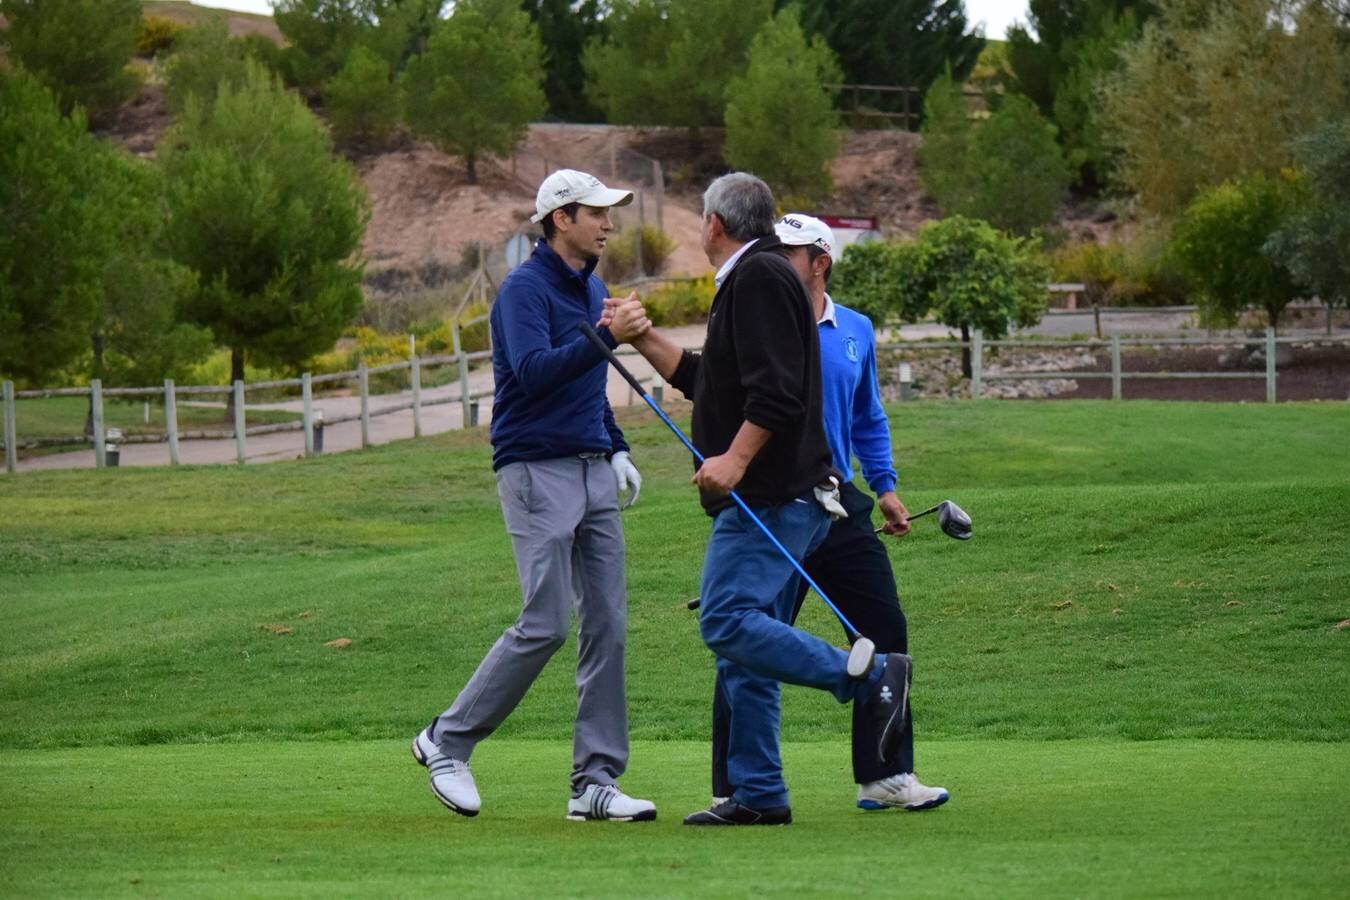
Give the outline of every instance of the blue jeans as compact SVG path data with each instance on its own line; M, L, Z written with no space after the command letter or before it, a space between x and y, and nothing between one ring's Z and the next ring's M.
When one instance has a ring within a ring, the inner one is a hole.
M738 803L755 808L787 806L788 797L779 750L779 681L827 690L843 703L859 698L879 679L883 663L880 657L868 681L851 680L846 671L847 654L824 640L790 626L800 575L753 522L736 506L717 514L706 554L702 578L700 629L704 641L717 657L717 670L731 713L727 758L728 773ZM754 512L798 561L823 541L831 522L810 494L784 504Z

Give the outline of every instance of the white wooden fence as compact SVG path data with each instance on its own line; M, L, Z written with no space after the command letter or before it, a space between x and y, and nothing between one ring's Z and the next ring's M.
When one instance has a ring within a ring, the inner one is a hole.
M1122 382L1129 379L1222 380L1242 380L1265 379L1267 402L1277 402L1276 348L1278 344L1350 344L1350 338L1300 335L1279 337L1268 327L1264 339L1215 337L1195 338L1123 338L1117 335L1106 340L1094 339L986 340L979 331L972 332L971 341L925 341L895 342L878 345L878 350L909 352L936 350L971 350L971 397L983 397L985 383L998 380L1011 381L1053 379L1111 379L1113 400L1122 400ZM1265 371L1190 371L1130 372L1122 368L1122 347L1208 346L1248 347L1259 340L1264 343ZM1013 347L1052 350L1073 347L1109 349L1111 366L1109 371L1073 371L1057 370L990 373L985 371L984 350L988 347Z

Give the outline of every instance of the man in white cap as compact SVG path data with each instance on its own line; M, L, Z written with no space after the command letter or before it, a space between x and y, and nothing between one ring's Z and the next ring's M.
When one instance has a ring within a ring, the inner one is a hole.
M775 234L787 251L787 258L804 282L819 328L823 424L834 467L844 474L840 499L849 517L833 522L823 542L803 560L803 567L862 633L875 642L878 653L908 653L906 623L886 549L872 529L873 500L852 484L851 458L856 457L884 519L883 532L899 537L909 532L908 513L896 493L897 474L894 467L888 421L880 401L876 367L874 328L868 317L835 303L827 291L836 245L832 229L818 218L792 212L775 223ZM857 807L870 810L900 808L913 811L934 808L949 800L946 788L925 786L914 777L913 733L910 702L897 750L885 761L879 757L873 721L856 705L853 724L853 770L858 789ZM715 693L713 737L713 794L718 797L731 797L734 787L727 778L726 749L730 712L723 693ZM794 622L806 593L803 583L791 618Z
M655 804L626 796L615 784L627 765L629 751L624 674L626 627L625 551L619 515L619 493L628 492L625 508L637 501L641 480L606 398L607 361L576 327L599 322L608 290L593 272L612 228L608 208L632 202L632 192L608 188L592 175L563 169L545 179L538 191L533 221L542 225L543 235L530 258L504 279L490 315L495 391L490 435L499 496L522 587L523 605L519 618L499 638L451 706L413 739L412 753L429 770L432 793L449 809L469 817L478 814L481 802L468 765L475 746L494 731L513 710L567 636L574 604L578 614L577 710L568 818L576 820L647 821L656 818ZM599 329L604 340L616 346L606 327Z

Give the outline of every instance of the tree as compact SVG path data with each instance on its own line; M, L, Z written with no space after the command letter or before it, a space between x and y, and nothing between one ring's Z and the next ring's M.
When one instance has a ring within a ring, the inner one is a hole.
M316 95L327 81L340 70L351 50L371 25L369 17L369 0L277 0L273 12L273 20L288 42L281 55L281 63L287 82L310 95Z
M214 20L206 24L189 29L178 39L176 47L164 65L165 93L166 104L177 114L182 114L189 96L195 96L202 114L208 114L222 83L236 90L245 82L247 73L246 52L244 45L230 39L224 20Z
M1096 188L1109 168L1109 156L1103 143L1096 111L1096 85L1105 74L1119 69L1119 48L1137 39L1143 23L1157 11L1153 3L1142 0L1031 0L1028 26L1014 25L1008 36L1009 89L1033 100L1044 117L1057 124L1059 141L1082 186Z
M919 154L921 176L926 190L936 198L946 213L982 219L1001 229L1025 235L1051 220L1066 190L1070 176L1055 139L1055 128L1041 117L1029 100L1017 95L1006 96L989 118L976 121L969 116L963 94L945 76L931 87L925 101L924 143Z
M765 24L750 45L747 74L731 81L726 110L725 159L732 167L753 171L765 179L782 199L797 198L790 206L808 205L828 195L831 185L828 164L838 151L838 115L833 107L832 94L822 85L839 81L839 68L829 47L819 37L807 43L794 10L788 8Z
M389 64L365 46L357 46L350 54L344 67L328 84L325 91L327 112L335 133L341 138L375 144L384 141L397 124L398 94L392 81Z
M65 367L87 349L97 310L104 266L113 249L113 223L102 198L106 195L104 150L88 133L82 112L62 117L55 95L22 69L0 69L0 173L0 218L5 224L0 230L0 374L34 383Z
M245 358L296 369L314 354L329 348L362 307L361 266L355 259L367 215L364 193L350 165L333 155L328 132L298 97L285 90L257 64L250 62L246 83L237 89L224 85L208 113L190 99L181 121L167 133L159 148L169 222L166 233L172 258L196 273L198 287L184 305L183 319L210 328L218 342L231 348L231 379L243 379Z
M1103 126L1110 142L1119 149L1118 176L1146 212L1173 216L1205 188L1258 171L1272 177L1295 162L1290 139L1350 110L1350 53L1346 52L1347 30L1324 4L1291 0L1159 0L1160 14L1145 26L1141 40L1122 49L1122 69L1105 80L1102 101Z
M1277 328L1280 313L1299 293L1291 272L1263 251L1269 240L1289 221L1294 189L1287 178L1276 179L1255 173L1205 190L1186 208L1174 230L1170 251L1196 290L1196 300L1208 322L1232 324L1247 307L1265 309L1271 328Z
M209 329L179 320L180 309L198 286L193 272L165 256L165 224L160 203L158 174L152 165L118 149L106 148L104 167L108 182L108 201L115 211L112 249L103 268L98 308L91 331L89 374L109 385L141 386L156 383L165 377L184 378L192 365L209 355L214 345Z
M528 123L543 113L545 102L540 83L542 52L534 25L512 0L460 0L452 16L436 26L424 52L410 61L400 81L406 120L413 132L432 141L440 150L464 159L470 184L477 184L477 161L485 154L508 155L524 137Z
M604 111L608 121L618 124L679 126L690 128L721 125L730 82L745 71L750 42L772 15L773 0L616 0L607 19L608 36L591 40L583 56L588 97Z
M1350 190L1350 119L1350 115L1322 126L1297 142L1297 153L1306 173L1306 188L1289 220L1277 230L1265 248L1266 252L1290 271L1298 283L1321 298L1328 306L1350 306Z
M912 86L923 92L947 70L959 84L972 71L984 45L984 37L968 30L963 0L802 0L802 22L808 33L823 36L838 58L846 79L849 83ZM888 100L878 104L895 108Z
M358 39L360 44L368 48L387 64L391 73L400 74L412 58L424 51L447 0L370 0L374 25Z
M1034 243L1001 234L985 222L957 216L925 223L912 242L856 245L846 250L835 278L834 294L850 305L883 312L878 321L896 318L911 322L931 313L941 324L960 329L963 341L969 342L972 329L978 329L985 337L998 338L1007 335L1010 323L1024 328L1038 322L1046 306L1048 270L1038 257ZM971 377L971 357L968 349L963 352L963 373Z
M897 322L917 322L928 313L927 297L913 292L901 292L898 288L906 274L901 258L903 245L895 242L869 241L848 246L839 260L832 265L831 291L834 296L846 301L850 307L868 316L877 326Z
M595 39L603 39L606 29L601 0L522 0L522 7L528 12L538 28L545 55L545 76L544 89L550 115L567 122L596 122L602 120L603 112L585 96L586 78L583 60L586 44Z
M140 81L127 67L134 53L141 20L141 0L0 0L0 11L9 26L0 33L0 41L8 47L10 58L20 63L57 96L62 113L69 114L78 103L96 118L115 108L134 93Z

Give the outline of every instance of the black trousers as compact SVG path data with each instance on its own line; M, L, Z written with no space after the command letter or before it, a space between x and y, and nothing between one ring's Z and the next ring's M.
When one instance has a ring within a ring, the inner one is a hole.
M908 652L906 623L886 549L872 528L873 498L848 483L841 488L841 501L849 517L834 523L820 546L801 563L804 569L862 634L873 640L879 652ZM853 769L855 782L861 784L914 770L912 703L908 712L900 745L889 765L878 759L876 733L860 702L853 704ZM712 731L712 779L714 796L729 797L735 792L727 777L726 756L731 709L715 683ZM793 615L794 622L809 589L803 581Z

